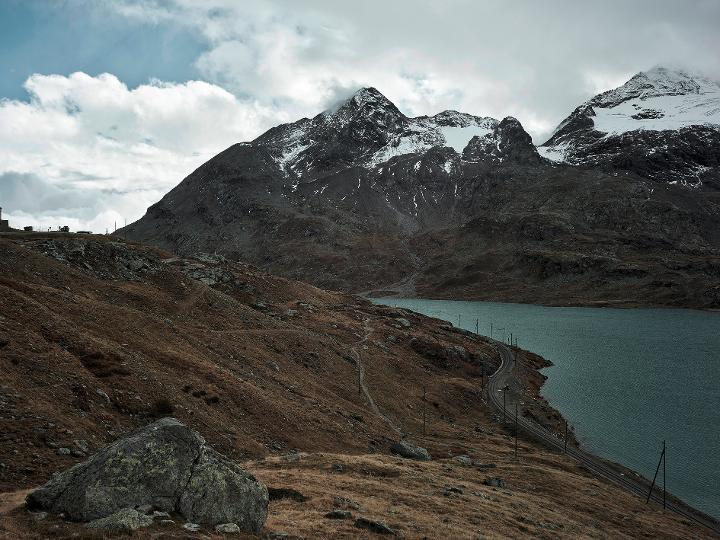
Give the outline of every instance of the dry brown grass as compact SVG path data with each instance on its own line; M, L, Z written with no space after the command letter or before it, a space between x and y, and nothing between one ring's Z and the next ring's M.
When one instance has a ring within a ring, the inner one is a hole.
M23 499L17 492L44 483L53 471L65 469L84 457L57 455L56 446L77 449L76 440L86 441L92 452L156 416L158 399L167 400L180 420L200 432L218 450L243 462L270 486L294 488L311 498L307 502L272 501L267 529L310 538L367 537L350 522L328 520L322 516L334 508L334 497L345 497L359 504L356 514L386 521L408 538L537 537L691 537L706 534L675 517L647 507L615 487L589 477L573 463L521 440L521 462L511 461L511 440L481 399L478 362L490 372L499 360L492 346L422 316L404 313L411 326L398 325L396 312L353 297L270 276L247 265L226 265L238 281L232 288L211 288L184 275L173 265L159 262L168 255L140 247L124 247L157 261L159 269L131 282L98 277L95 267L109 264L107 260L88 260L77 266L57 261L22 243L37 236L20 236L17 243L0 238L0 432L0 534L7 538L88 536L82 526L63 523L52 517L39 523L17 506ZM361 354L367 385L382 412L437 458L431 463L408 462L389 456L388 448L398 437L358 392L353 347ZM462 467L449 458L464 453L498 466L491 472ZM470 356L466 360L432 356L450 346L463 346ZM177 528L167 531L152 529L136 537L177 538L185 534ZM508 489L489 489L480 483L489 474L504 477ZM422 387L427 387L428 435L422 436ZM536 395L541 379L528 376L522 383L527 396ZM539 400L536 413L552 420L553 412ZM280 458L294 448L306 454L297 461ZM458 486L463 494L443 495L447 485ZM413 337L433 345L419 348ZM333 463L342 464L343 472L333 472ZM267 308L251 307L261 301Z

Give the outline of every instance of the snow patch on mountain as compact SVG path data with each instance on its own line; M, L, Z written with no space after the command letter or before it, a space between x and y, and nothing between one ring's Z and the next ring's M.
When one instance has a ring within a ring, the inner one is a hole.
M468 143L474 136L479 136L481 137L492 132L492 128L489 128L475 125L466 127L442 126L438 128L445 142L445 145L451 147L457 152L461 154Z
M538 153L544 158L548 159L554 162L562 162L566 161L565 155L568 148L568 143L564 143L559 145L553 146L538 146L537 149Z
M720 83L703 76L690 74L681 70L675 70L662 67L656 67L645 72L638 73L620 87L597 95L578 108L575 112L560 124L554 133L559 131L580 115L591 119L595 130L609 136L637 130L676 130L695 125L720 125Z
M396 136L386 145L378 150L369 158L368 163L371 167L385 162L394 157L404 155L423 152L434 146L442 143L438 134L429 129L421 123L412 122L411 127L412 131Z
M425 152L433 146L447 146L453 148L458 154L462 154L463 150L474 136L483 136L492 132L498 121L489 117L479 117L455 111L445 111L432 117L419 117L409 119L408 131L399 135L385 146L373 154L369 160L369 164L373 166L386 161L396 156Z
M701 93L643 96L625 100L615 106L606 108L597 106L593 107L595 114L593 118L594 128L598 131L608 134L617 134L635 130L675 130L694 125L720 125L720 86L709 87Z

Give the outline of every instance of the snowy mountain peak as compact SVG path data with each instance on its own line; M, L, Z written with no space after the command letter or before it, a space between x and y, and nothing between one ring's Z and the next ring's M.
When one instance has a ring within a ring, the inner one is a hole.
M439 126L445 126L465 128L473 126L482 127L488 129L492 129L497 123L496 119L488 117L479 117L469 114L452 110L446 110L429 118L429 120Z
M340 129L352 122L367 122L382 127L387 128L395 124L402 124L407 121L407 117L399 111L395 105L374 87L363 87L337 106L321 113L315 118L327 126L336 129Z
M647 71L639 73L636 77L644 78L646 82L650 84L659 91L664 91L667 93L703 93L709 91L717 91L720 86L719 83L699 74L693 74L687 71L678 69L673 69L661 66L657 66Z
M358 106L362 106L366 104L393 104L379 91L373 87L362 87L354 93L347 101L355 103Z
M610 164L615 167L630 169L646 177L698 187L707 181L718 162L720 134L720 83L703 76L676 69L659 66L637 74L619 87L597 95L578 107L557 128L550 139L539 150L543 156L554 161L563 161L578 165Z
M654 97L667 96L697 95L720 92L720 83L700 75L693 75L681 70L657 66L647 71L638 73L620 87L600 94L588 102L593 106L612 107L630 99L638 98L642 100Z
M322 114L329 114L334 115L338 113L357 112L362 111L367 114L377 111L387 111L405 117L390 100L374 87L362 87L351 96L334 109L330 109Z
M516 119L509 117L501 122L494 118L477 116L453 110L446 110L432 116L407 117L387 98L374 87L363 87L338 105L319 114L310 120L306 119L276 127L256 139L254 143L267 149L280 170L288 176L296 188L299 177L308 182L318 175L346 166L374 168L396 157L417 154L424 154L434 148L452 148L459 163L473 137L491 136L490 146L498 153L498 145L505 146L507 141L521 141L523 147L530 143L530 138ZM482 150L477 144L473 156L473 161L486 161L480 157ZM516 156L503 150L501 158L493 161L511 160ZM492 136L497 131L499 137Z

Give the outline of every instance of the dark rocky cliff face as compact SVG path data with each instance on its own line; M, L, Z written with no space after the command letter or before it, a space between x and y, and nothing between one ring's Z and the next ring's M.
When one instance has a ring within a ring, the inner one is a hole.
M718 163L688 138L685 152L671 157L649 157L647 152L627 157L628 144L604 140L593 141L586 113L577 113L555 136L575 136L582 125L589 142L583 151L604 144L603 156L615 156L578 167L542 158L518 120L508 117L501 121L449 111L430 117L408 118L373 88L362 90L332 111L271 129L253 142L234 145L200 167L150 209L142 219L120 231L125 237L155 244L181 254L216 252L260 266L274 273L308 281L326 288L430 296L573 304L602 303L678 305L701 307L720 306L720 201L711 181L697 189L651 180L652 174L677 158ZM642 137L661 137L652 144L665 144L662 132L647 132Z

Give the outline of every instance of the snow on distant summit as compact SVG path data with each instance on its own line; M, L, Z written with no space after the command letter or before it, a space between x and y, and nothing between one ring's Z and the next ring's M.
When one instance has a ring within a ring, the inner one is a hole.
M409 119L408 130L395 136L386 146L376 152L367 162L371 165L376 165L396 156L424 152L435 146L445 146L453 148L458 154L462 154L465 148L473 137L486 135L492 132L499 122L495 119L488 117L478 117L465 113L454 111L445 111L431 117L423 116Z
M371 168L398 156L423 153L436 146L448 146L460 155L473 137L491 134L499 122L495 118L479 117L456 111L447 110L433 116L407 117L389 100L375 88L365 87L334 107L319 114L312 119L304 119L272 129L252 142L269 148L281 171L303 177L308 170L315 168L324 155L330 154L335 157L335 164L350 163Z
M622 133L636 129L657 130L678 129L694 125L720 125L720 84L705 77L692 76L684 72L658 67L646 72L639 73L622 86L593 98L590 103L595 113L594 124L596 130L610 134Z
M698 186L707 171L717 166L720 155L718 144L720 137L720 83L706 77L663 67L656 67L645 72L638 73L620 87L597 95L580 106L558 126L549 140L537 149L547 159L578 165L597 165L608 164L621 168L628 168L651 178L668 180Z

